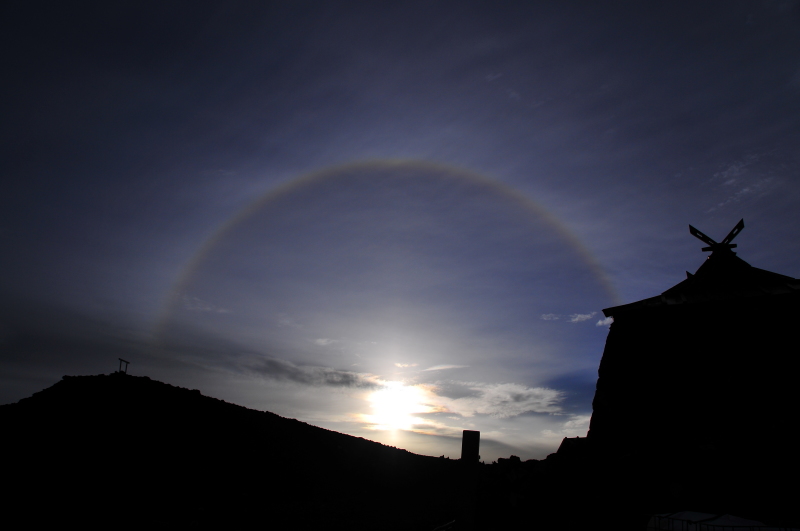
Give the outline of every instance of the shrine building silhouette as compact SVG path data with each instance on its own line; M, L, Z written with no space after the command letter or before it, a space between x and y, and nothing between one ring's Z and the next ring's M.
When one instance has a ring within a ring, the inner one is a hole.
M657 296L603 310L605 316L613 318L601 361L588 436L561 446L565 452L579 441L596 468L594 474L619 488L620 495L664 504L667 499L684 508L694 503L751 508L756 513L792 503L789 496L798 490L777 487L788 477L794 485L799 471L796 431L798 404L798 378L794 364L799 352L800 312L800 283L798 279L754 267L738 257L731 242L745 226L743 220L719 243L690 225L690 233L708 245L701 250L711 253L694 274Z

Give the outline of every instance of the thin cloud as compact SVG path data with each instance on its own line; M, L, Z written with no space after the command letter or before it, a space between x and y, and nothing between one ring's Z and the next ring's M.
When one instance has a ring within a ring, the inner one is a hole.
M440 387L435 386L430 390L438 396L438 401L450 411L464 417L471 417L477 414L488 415L499 418L509 418L531 412L542 413L557 413L562 410L558 403L564 399L563 393L557 390L543 387L530 388L523 385L510 383L496 384L489 384L477 382L449 382L450 386L457 384L465 391L464 396L453 399L446 396L438 395L437 391L443 392Z
M575 415L567 421L563 423L560 430L543 430L542 435L549 438L555 438L559 439L565 437L583 436L587 433L592 415Z
M375 389L382 387L376 378L370 375L349 371L345 371L327 367L313 366L299 366L285 360L266 358L247 368L260 376L279 381L288 381L311 386L322 386L342 388Z
M286 328L293 328L298 329L303 327L298 323L291 317L287 314L283 313L279 313L277 316L277 323L279 327Z
M415 367L419 365L416 363L407 364L401 363L395 363L394 365L397 367L402 368L404 368Z
M592 312L587 314L571 314L569 318L569 322L576 323L586 321L591 319L595 316L597 312Z
M749 157L744 160L732 162L726 169L714 174L715 179L716 178L722 179L724 185L734 184L738 178L745 174L747 172L746 167L758 161L758 155L754 155Z
M773 178L768 177L758 178L747 183L741 188L707 211L711 212L720 208L726 207L727 205L739 203L751 197L757 197L765 195L771 190ZM723 183L726 185L741 184L737 181Z
M610 327L610 325L614 322L613 317L607 317L604 319L599 320L596 324L596 326L600 327L602 326L606 326Z
M326 338L319 338L314 340L314 343L320 346L328 346L330 345L338 342L337 340Z
M449 437L461 437L463 432L463 427L457 427L451 426L433 419L420 417L412 426L411 431L422 434L429 435Z
M469 398L480 398L483 394L481 390L472 386L468 383L453 381L439 381L430 389L435 395L452 399Z
M549 314L542 314L541 317L542 320L550 321L551 320L556 320L560 319L560 315L551 313Z
M428 371L446 370L451 369L466 368L470 366L460 365L437 365L423 370L423 372Z
M190 311L195 311L219 313L230 313L230 310L225 308L220 307L196 297L183 296L184 308Z
M724 192L726 196L707 211L709 213L733 204L739 203L748 199L765 195L771 191L774 185L774 178L765 175L757 169L762 157L758 154L753 154L745 157L741 160L730 162L725 169L713 174L712 182L717 182Z

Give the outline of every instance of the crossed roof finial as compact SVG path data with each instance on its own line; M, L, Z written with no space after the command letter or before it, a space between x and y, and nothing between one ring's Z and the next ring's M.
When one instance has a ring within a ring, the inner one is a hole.
M702 252L722 250L729 250L738 246L730 243L741 231L744 227L744 222L742 218L737 224L720 243L718 243L694 227L689 224L690 233L708 245L708 247L702 248Z

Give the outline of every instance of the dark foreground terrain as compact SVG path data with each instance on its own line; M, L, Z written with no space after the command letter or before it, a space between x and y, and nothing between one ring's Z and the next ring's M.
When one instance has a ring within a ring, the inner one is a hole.
M28 528L64 527L67 523L89 528L322 529L380 529L429 530L452 519L457 461L428 457L305 424L267 412L260 412L201 395L199 391L180 388L141 377L117 374L63 378L59 383L15 404L0 406L4 467L3 520Z
M116 374L67 378L19 403L0 406L4 496L0 499L4 529L79 527L86 529L366 529L431 531L454 520L463 525L466 512L474 516L473 530L535 529L539 531L585 529L643 530L651 514L685 510L735 514L775 525L798 527L798 511L793 503L796 478L784 455L729 456L716 452L649 456L636 452L636 441L615 450L592 447L586 439L570 440L545 460L521 462L517 457L470 468L455 460L424 456L203 396L199 391L179 388L144 377Z

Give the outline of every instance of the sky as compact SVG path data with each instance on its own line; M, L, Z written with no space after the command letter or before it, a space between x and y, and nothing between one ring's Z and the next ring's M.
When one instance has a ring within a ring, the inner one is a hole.
M12 403L58 381L62 375L113 373L120 357L130 361L129 373L203 391L207 395L428 455L459 457L461 430L481 430L483 461L511 455L539 459L556 450L563 437L586 435L599 364L610 325L601 310L660 294L703 264L703 244L688 233L690 223L719 242L742 217L746 227L736 240L738 256L756 267L800 278L800 1L641 2L479 2L466 0L410 2L4 2L0 8L3 74L0 129L0 403Z

